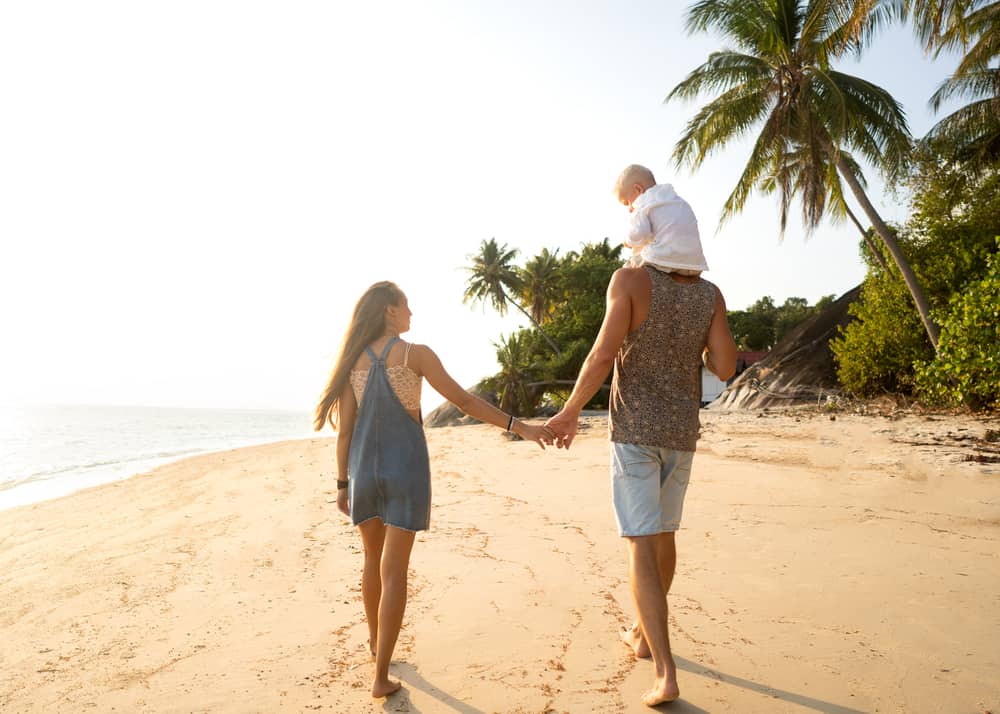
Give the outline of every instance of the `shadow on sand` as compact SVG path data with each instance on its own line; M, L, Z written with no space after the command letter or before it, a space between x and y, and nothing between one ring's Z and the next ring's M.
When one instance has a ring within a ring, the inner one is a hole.
M669 714L711 714L709 711L683 699L683 691L681 698L672 702L660 704L651 708L652 711L656 711L669 712Z
M728 684L741 687L779 700L788 702L826 714L866 714L863 711L783 690L725 673L684 658L675 656L678 669L713 679ZM669 707L670 712L703 711L698 709L685 709L679 705L684 703L679 701Z
M398 677L400 681L412 688L422 691L459 714L486 714L485 712L456 698L427 681L417 670L415 666L402 662L393 662L392 673ZM421 710L410 702L409 693L405 685L399 693L388 698L383 705L383 710L390 712L408 712L412 714L420 714ZM433 711L442 711L436 706Z
M678 669L731 685L741 687L760 694L791 703L825 714L866 714L863 711L780 689L725 673L679 656L674 656ZM413 665L401 662L393 662L393 672L403 683L428 695L459 714L486 714L485 712L450 695L426 680ZM382 707L385 712L406 712L410 714L421 714L421 710L410 701L409 689L405 685L399 693L388 698ZM654 709L674 714L710 714L707 710L683 699L683 693L682 698L674 702L658 706Z

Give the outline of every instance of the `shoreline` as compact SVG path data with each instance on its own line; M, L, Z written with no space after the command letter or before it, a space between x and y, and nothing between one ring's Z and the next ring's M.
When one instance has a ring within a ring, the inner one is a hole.
M195 450L174 456L142 458L135 459L149 466L136 471L128 469L119 469L95 475L98 480L77 485L63 484L58 482L66 479L45 479L27 480L5 488L0 488L0 513L16 508L70 497L83 491L129 480L136 477L153 473L164 467L192 459L262 446L276 445L288 442L309 440L307 439L280 439L205 450ZM46 491L51 489L58 490L56 494L34 496L6 506L5 501L15 496L20 496L27 490L39 490ZM74 471L85 471L88 467L75 468Z
M680 558L671 600L671 630L683 698L692 711L732 712L995 711L1000 707L1000 617L1000 485L997 465L962 460L990 423L970 418L882 418L791 414L714 414L708 410L678 539ZM0 655L0 709L21 712L80 711L386 711L368 695L370 671L359 587L361 545L354 528L334 510L334 439L323 436L196 456L111 484L0 512L0 621L6 645ZM411 564L410 601L392 669L405 688L386 705L394 712L648 711L638 700L653 675L648 661L635 661L617 641L617 630L633 617L621 540L617 537L608 494L606 419L588 416L571 451L550 453L481 425L427 430L435 488L431 530L418 536Z
M60 406L30 406L5 408L2 415L8 428L0 437L0 452L6 457L0 467L0 510L68 495L82 489L126 479L189 457L312 436L306 413L283 410L210 409L139 406L106 406L64 405Z

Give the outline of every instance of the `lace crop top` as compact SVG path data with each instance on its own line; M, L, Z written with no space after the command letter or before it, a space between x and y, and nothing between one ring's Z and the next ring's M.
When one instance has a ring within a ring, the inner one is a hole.
M422 378L407 366L408 356L412 344L407 342L402 365L386 366L387 377L391 387L404 408L415 411L420 409L421 386ZM357 402L360 406L370 367L361 369L352 369L350 375L350 381Z

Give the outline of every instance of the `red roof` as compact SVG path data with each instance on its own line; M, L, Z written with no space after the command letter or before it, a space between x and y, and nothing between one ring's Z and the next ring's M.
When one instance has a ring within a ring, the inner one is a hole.
M761 360L770 353L767 351L737 351L737 360L742 360L745 366L749 366Z

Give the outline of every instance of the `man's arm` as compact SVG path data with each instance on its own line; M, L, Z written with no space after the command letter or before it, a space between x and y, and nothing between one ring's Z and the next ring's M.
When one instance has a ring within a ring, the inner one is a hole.
M627 269L620 269L613 274L606 294L606 312L598 335L583 365L569 399L560 412L546 423L560 437L559 445L568 448L576 434L580 412L601 387L613 365L615 357L628 333L631 322L632 301L630 288L635 284L635 273Z
M736 364L736 346L728 326L726 304L720 290L716 286L715 304L707 341L707 345L702 356L704 365L720 379L726 381L732 377L735 372Z

